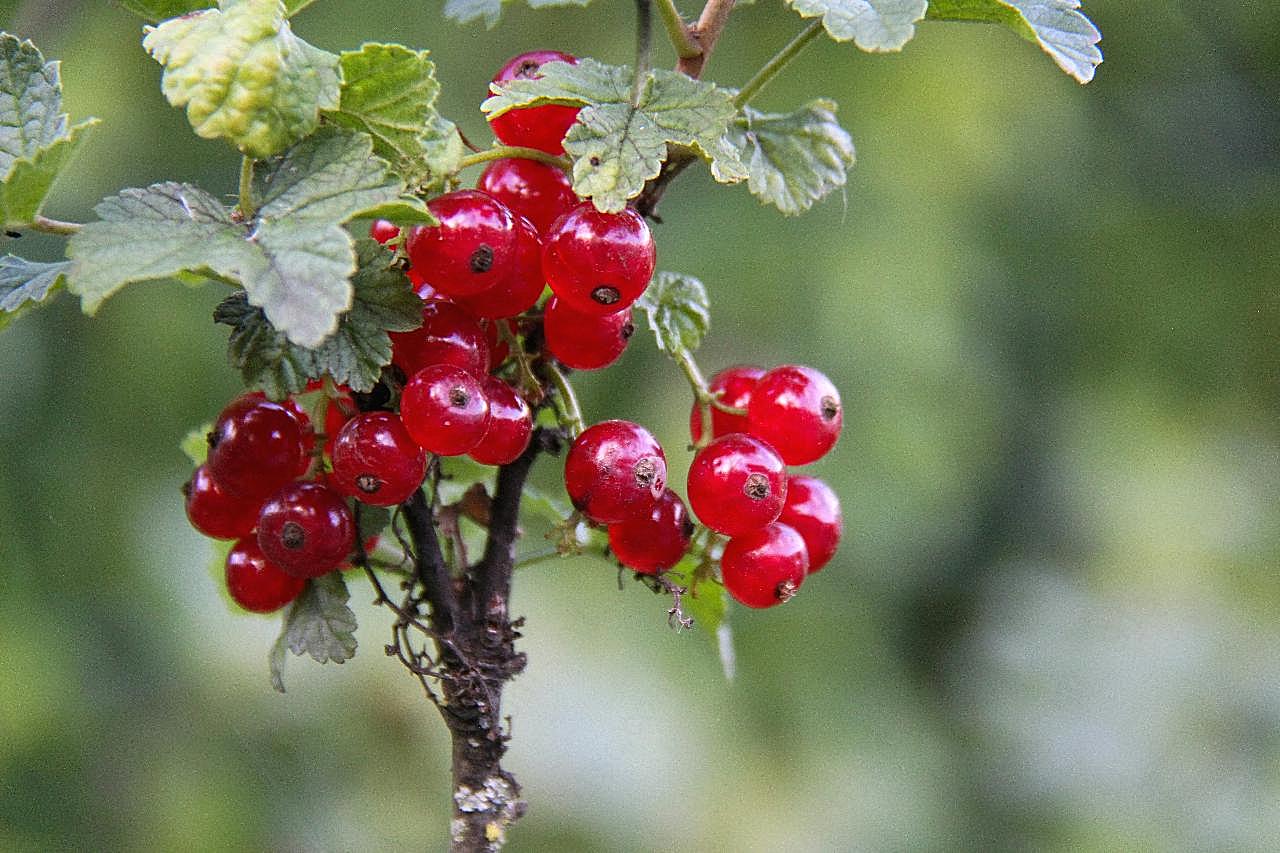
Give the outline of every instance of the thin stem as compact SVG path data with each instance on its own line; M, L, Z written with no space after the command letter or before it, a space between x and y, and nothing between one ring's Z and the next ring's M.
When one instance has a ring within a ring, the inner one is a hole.
M56 220L37 215L31 225L32 229L40 232L65 236L73 235L83 228L82 224Z
M565 426L569 429L571 438L576 438L585 428L585 423L576 395L564 374L554 363L547 361L544 366L558 393L565 420Z
M251 220L257 211L252 195L253 170L254 164L254 159L246 156L242 158L239 183L239 211L244 220Z
M652 0L636 0L637 21L636 28L636 56L632 92L632 104L638 107L646 79L652 67Z
M657 0L657 8L672 45L680 59L691 59L701 55L702 50L690 37L688 27L676 7L673 0Z
M743 87L734 99L734 103L739 109L746 104L769 82L806 46L822 31L822 19L816 19L807 26L763 66Z
M459 162L458 171L468 167L506 158L523 158L536 160L569 172L573 166L567 158L555 155L533 148L518 146L495 145L489 149L480 151L463 157Z

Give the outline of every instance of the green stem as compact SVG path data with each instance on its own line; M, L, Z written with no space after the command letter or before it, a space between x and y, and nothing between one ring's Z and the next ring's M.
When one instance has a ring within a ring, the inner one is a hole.
M769 82L806 46L822 31L822 18L813 21L766 63L743 87L734 99L734 105L740 108L749 102Z
M690 59L700 55L702 51L691 38L687 26L680 13L676 8L673 0L657 0L657 8L667 33L669 39L679 58L684 59Z
M645 83L652 67L652 0L636 0L637 17L636 34L636 56L632 92L632 105L638 107Z
M65 236L73 235L83 228L82 224L56 220L37 215L31 225L32 229L40 232Z
M242 158L239 183L239 211L245 221L252 219L256 212L256 207L252 195L253 170L254 164L254 159L246 156Z
M554 155L537 149L519 146L495 145L489 149L465 156L459 162L458 171L473 166L504 158L523 158L536 160L569 172L572 166L571 162L565 157Z
M576 438L585 428L585 423L576 395L564 374L554 363L549 361L545 363L545 368L557 391L566 421L565 425L569 428L572 438Z

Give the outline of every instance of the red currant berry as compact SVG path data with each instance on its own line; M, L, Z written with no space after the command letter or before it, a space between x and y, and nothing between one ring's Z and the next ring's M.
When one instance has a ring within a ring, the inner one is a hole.
M296 482L285 486L263 505L258 521L257 540L264 555L286 573L302 578L318 577L333 570L346 559L354 547L356 530L352 514L342 496L328 486L312 482Z
M508 276L492 288L472 296L458 298L459 302L475 316L485 318L505 318L515 316L533 307L541 296L545 287L541 266L541 255L542 245L532 224L523 217L517 217L517 246L516 259Z
M778 521L794 529L804 538L809 559L809 573L815 573L827 564L838 548L843 529L840 502L834 491L822 480L807 476L793 475L788 478L787 497Z
M406 275L418 296L425 301L440 299L449 299L444 294L439 292L427 282L425 273L417 268L409 267L406 271Z
M544 321L545 344L548 351L567 367L583 370L600 369L613 364L621 355L635 330L631 308L605 315L587 314L574 310L557 297L552 297L545 306Z
M621 420L610 420L591 426L575 439L567 455L565 470L566 490L574 506L593 522L608 524L647 514L664 491L666 484L666 460L661 447L648 431L635 423Z
M833 447L839 436L842 425L842 408L839 393L832 382L821 372L805 366L785 365L772 370L762 376L752 394L748 412L748 431L773 445L788 465L803 465L819 459Z
M486 377L483 383L483 389L489 405L490 418L488 426L480 443L468 453L475 461L489 465L503 465L512 462L522 454L529 444L533 427L532 411L527 403L507 382L495 377Z
M783 461L769 445L752 436L735 433L714 440L695 455L688 474L688 495L690 506L701 521L714 530L730 536L736 536L761 527L777 519L782 509L786 494L786 476Z
M191 525L198 531L206 536L217 539L236 539L249 535L257 521L260 503L230 496L220 489L209 473L207 465L200 465L193 473L189 482L183 486L186 512Z
M379 243L385 245L398 237L400 233L400 228L388 220L378 219L373 221L370 227L370 237Z
M411 230L406 242L406 250L412 266L427 273L431 286L449 296L473 295L494 286L507 276L515 261L517 243L514 217L507 207L486 194L473 190L461 190L441 196L428 203L428 207L439 222L437 226L417 226Z
M333 470L330 482L340 492L374 506L391 506L404 502L421 486L427 467L427 454L412 439L395 413L382 411L359 414L346 423L336 437L332 453Z
M748 406L753 388L765 372L762 368L751 366L734 366L721 371L712 378L708 386L709 391L718 394L719 401L730 407L744 409ZM747 419L745 415L735 415L724 412L712 406L712 439L735 432L747 432ZM702 437L702 420L700 407L695 403L690 416L690 430L694 443L700 442Z
M559 168L527 158L508 158L495 161L486 168L477 183L477 189L487 193L505 204L515 213L527 217L538 233L545 233L553 221L580 203L566 174Z
M237 542L227 555L225 577L228 591L233 599L244 609L258 613L268 613L277 610L294 600L302 591L305 586L305 579L288 574L267 559L256 541L250 537Z
M479 379L472 374L451 365L434 365L417 372L404 387L401 398L401 418L410 435L419 446L430 452L445 456L461 455L474 449L484 436L490 418L488 402Z
M630 306L645 290L652 276L656 260L655 246L649 229L643 218L630 207L616 214L598 212L591 202L584 202L556 221L545 236L542 258L543 273L554 292L573 308L584 313L611 314Z
M608 525L609 548L621 563L636 572L647 574L657 574L672 568L687 551L694 531L694 526L683 501L674 491L668 488L647 514Z
M558 155L564 153L563 138L576 119L580 108L560 105L542 106L511 110L489 121L495 135L506 144L530 147ZM514 57L499 70L492 81L500 85L518 79L537 79L542 65L556 60L577 65L578 59L570 54L548 50L528 52Z
M335 440L337 435L345 424L357 413L358 409L346 386L339 386L340 395L329 400L326 405L324 425L326 438L324 448L325 455L331 460Z
M304 442L305 429L294 414L282 405L246 394L227 406L216 421L209 439L211 447L207 463L209 472L221 490L230 495L250 500L264 498L288 482L304 473L308 465L307 448Z
M436 364L451 364L480 376L488 373L490 348L485 333L478 320L462 307L449 301L434 299L423 304L423 325L409 332L390 334L393 347L392 361L408 375L412 375L422 368Z
M796 594L808 571L808 556L803 538L792 528L776 522L731 538L726 545L721 558L721 573L725 588L738 602L753 608L768 608L786 602Z
M489 348L491 370L495 370L505 362L510 355L510 346L500 330L500 324L505 327L508 333L513 333L511 326L506 320L486 320L480 322L485 332Z

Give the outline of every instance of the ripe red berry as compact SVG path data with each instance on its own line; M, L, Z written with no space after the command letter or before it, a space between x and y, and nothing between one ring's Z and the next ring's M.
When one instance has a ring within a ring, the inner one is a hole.
M503 335L499 324L505 327L508 332L514 333L510 324L505 320L494 320L486 319L481 321L481 325L484 330L489 348L491 370L495 370L505 362L511 353L510 345Z
M393 506L406 500L420 487L425 476L428 456L412 439L395 413L381 411L361 413L348 421L337 435L332 450L333 469L330 481L339 492L375 506Z
M719 401L730 407L744 409L748 406L752 391L765 371L760 367L740 365L727 368L714 375L708 385L708 390L719 395ZM735 415L724 412L712 406L712 439L735 432L747 432L747 416ZM702 439L702 420L700 407L695 403L690 414L690 430L693 441L697 443Z
M189 482L183 486L186 513L190 522L195 529L206 536L217 539L237 539L248 535L256 524L260 502L230 496L220 489L209 473L207 465L202 465L195 469Z
M584 202L556 221L544 236L542 261L543 273L554 292L573 308L584 313L611 314L628 307L645 291L652 276L656 260L655 246L648 226L640 215L629 208L615 214L599 212L591 202Z
M263 505L258 522L257 541L264 555L286 573L301 578L318 577L331 571L344 561L354 547L356 530L352 514L342 496L328 486L313 482L295 482L285 486Z
M228 591L233 599L244 609L259 613L266 613L275 611L292 601L301 593L305 585L305 579L288 574L267 559L256 541L252 537L236 542L228 554L225 565L225 577Z
M460 190L438 197L427 204L439 225L414 227L407 238L406 249L412 266L426 273L429 283L438 291L450 296L474 295L497 284L508 274L515 261L517 240L514 216L507 207L484 193L473 190Z
M547 105L513 110L489 120L495 135L506 144L531 147L553 154L564 154L563 138L576 119L580 108L560 105ZM578 59L572 55L556 51L547 50L529 52L517 56L508 61L493 78L493 83L502 84L519 79L537 79L542 65L556 60L577 65Z
M436 299L449 299L443 293L439 292L427 281L425 272L415 267L410 266L406 271L406 275L418 296L425 301Z
M407 332L390 334L393 347L392 361L408 375L412 375L422 368L436 364L451 364L477 375L488 373L490 349L485 332L476 318L464 308L452 302L440 299L434 299L424 303L422 312L423 324L417 329Z
M475 448L484 436L490 416L488 403L480 381L471 373L450 365L434 365L417 372L404 387L401 398L401 418L412 439L427 451L445 456L461 455Z
M672 568L687 551L694 531L694 526L683 501L674 491L668 488L647 514L608 525L609 548L622 564L639 573L657 574Z
M307 448L304 442L304 428L295 415L282 405L249 395L233 400L219 415L209 439L211 447L207 462L209 473L222 491L229 495L249 500L264 498L286 483L303 474L308 466Z
M714 440L695 455L688 474L688 495L690 506L701 521L714 530L733 537L762 527L777 519L782 509L786 494L786 476L783 461L768 444L752 436L735 433Z
M603 316L579 312L568 306L557 297L552 297L546 305L544 316L545 345L548 351L567 367L583 370L600 369L613 364L621 355L635 330L631 308Z
M399 236L400 230L398 226L388 220L378 219L373 221L370 227L370 237L379 243L385 245Z
M621 420L610 420L591 426L575 439L567 456L565 470L566 490L574 506L593 522L608 524L647 514L664 491L666 484L666 460L660 445L646 429L634 423Z
M554 221L579 203L579 199L572 189L571 183L562 169L527 158L508 158L495 161L486 168L477 183L477 188L502 202L515 213L528 218L538 233L544 233Z
M772 370L761 377L751 396L748 412L748 431L772 445L788 465L803 465L819 459L833 447L839 436L842 425L842 408L838 390L824 374L812 368L793 365L783 365Z
M483 382L483 389L489 405L490 419L481 442L468 453L475 461L489 465L502 465L510 463L520 456L528 446L532 435L533 421L532 412L528 404L507 382L495 377L486 377Z
M533 307L541 296L545 287L541 266L541 255L542 245L532 224L523 217L517 217L516 227L517 245L516 257L508 276L494 286L480 293L466 297L458 297L458 301L475 316L485 318L505 318L515 316Z
M837 550L842 534L842 518L839 498L824 481L813 477L794 475L788 478L787 494L784 506L778 521L796 530L804 540L809 558L809 573L817 572L828 562Z
M726 590L740 603L753 608L768 608L786 602L796 594L808 571L808 556L803 538L792 528L776 522L731 538L726 545L721 558L721 573Z

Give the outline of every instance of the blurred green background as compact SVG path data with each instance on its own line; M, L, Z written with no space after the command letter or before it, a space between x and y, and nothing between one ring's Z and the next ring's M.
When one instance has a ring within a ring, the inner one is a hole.
M848 408L844 440L816 469L844 498L848 538L837 558L785 609L733 613L739 674L726 682L706 637L667 630L663 603L598 560L537 565L518 577L513 611L527 616L528 671L507 692L515 732L508 761L530 803L509 850L583 850L1274 849L1280 836L1280 438L1276 426L1280 395L1280 9L1274 4L1090 2L1106 58L1094 83L1080 88L1035 48L996 28L926 23L901 55L873 56L822 40L770 87L756 105L783 110L819 94L837 99L860 156L846 191L793 220L692 172L669 192L657 232L660 267L699 275L710 287L715 320L700 360L709 372L735 362L815 364L838 381ZM354 585L362 653L342 667L290 660L287 697L270 691L265 658L277 621L228 613L206 569L211 547L186 525L177 489L188 469L177 442L237 392L222 331L208 321L222 291L160 282L128 288L90 321L67 296L11 325L0 347L0 849L442 849L448 817L447 737L410 678L381 654L387 621ZM158 93L159 69L139 48L140 22L110 2L0 2L2 28L32 39L62 65L69 112L105 120L53 196L51 215L82 220L102 195L167 178L234 193L238 157L226 145L198 140ZM382 39L433 49L447 113L475 140L488 139L477 105L493 72L509 55L544 46L629 63L633 28L627 3L539 13L514 6L494 31L443 21L435 0L321 0L294 21L301 36L332 51ZM679 373L639 337L616 369L580 378L588 418L632 417L652 427L669 450L675 483L683 483L687 389ZM801 26L779 3L761 2L737 10L708 76L737 86ZM58 241L27 235L4 250L55 258Z

